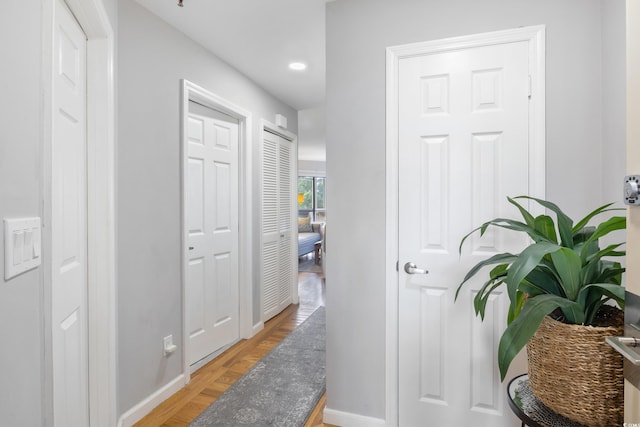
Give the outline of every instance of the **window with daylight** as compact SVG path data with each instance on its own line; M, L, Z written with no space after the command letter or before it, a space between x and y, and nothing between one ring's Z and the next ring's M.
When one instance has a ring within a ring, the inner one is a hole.
M306 177L302 176L298 178L298 208L299 216L303 217L311 214L311 217L314 222L326 222L326 216L325 193L326 181L326 177Z

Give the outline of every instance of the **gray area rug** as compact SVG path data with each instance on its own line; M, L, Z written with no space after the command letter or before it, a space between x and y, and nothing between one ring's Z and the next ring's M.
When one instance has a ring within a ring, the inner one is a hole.
M325 307L319 307L312 315L225 392L194 421L189 427L212 427L216 426L235 427L245 426L264 427L270 426L285 427L302 427L325 390Z

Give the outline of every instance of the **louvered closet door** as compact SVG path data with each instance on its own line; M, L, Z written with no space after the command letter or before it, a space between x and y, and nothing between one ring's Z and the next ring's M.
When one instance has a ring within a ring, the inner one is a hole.
M295 157L292 142L264 130L262 178L262 205L263 209L262 228L262 281L263 321L270 319L292 303L293 287L295 283L295 270L296 250L294 227L294 196L293 186L295 174Z

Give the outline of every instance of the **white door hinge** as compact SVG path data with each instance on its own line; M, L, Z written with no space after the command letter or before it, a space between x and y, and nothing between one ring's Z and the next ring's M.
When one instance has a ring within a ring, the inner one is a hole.
M527 87L528 98L531 99L532 95L532 79L531 75L528 75L528 89Z

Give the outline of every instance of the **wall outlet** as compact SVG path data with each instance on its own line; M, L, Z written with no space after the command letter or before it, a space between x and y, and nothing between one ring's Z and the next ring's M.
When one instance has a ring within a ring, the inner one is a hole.
M164 337L163 342L164 356L168 356L173 353L177 350L177 345L173 344L173 336L171 335L167 335L169 336Z

